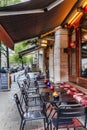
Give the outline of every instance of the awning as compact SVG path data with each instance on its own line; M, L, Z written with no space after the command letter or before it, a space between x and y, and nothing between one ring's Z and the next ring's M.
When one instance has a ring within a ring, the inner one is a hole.
M14 48L14 44L32 38L39 36L42 34L46 33L46 32L50 31L56 27L57 27L62 24L62 23L69 13L76 5L79 1L80 0L65 0L63 1L58 5L51 9L49 9L53 2L54 4L55 2L56 1L61 1L59 0L32 0L27 2L26 2L14 5L13 5L6 7L0 7L0 38L8 47L12 49ZM36 13L34 12L36 9Z
M34 46L30 48L19 52L19 57L22 58L22 56L28 54L32 52L40 49L42 47L38 46Z

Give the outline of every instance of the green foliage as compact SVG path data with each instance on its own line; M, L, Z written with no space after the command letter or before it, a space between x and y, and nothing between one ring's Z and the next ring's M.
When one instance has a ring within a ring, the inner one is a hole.
M0 2L0 6L3 6L1 7L5 6L18 3L19 2L21 2L21 0L1 0Z
M25 42L17 43L19 44L15 45L14 54L10 56L9 61L10 59L10 63L15 64L16 64L16 65L21 63L23 60L23 63L28 64L32 64L33 62L33 58L32 54L30 55L25 55L21 58L23 59L19 58L19 56L18 52L22 51L28 48L29 48L28 46L29 42L27 45L25 40Z

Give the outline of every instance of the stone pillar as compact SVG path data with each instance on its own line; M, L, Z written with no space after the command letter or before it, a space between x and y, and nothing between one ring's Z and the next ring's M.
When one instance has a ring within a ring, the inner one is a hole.
M60 45L60 73L61 81L66 81L64 82L68 81L68 49L67 52L64 50L68 48L68 34L67 30L62 29L61 32L60 38L61 36Z
M54 50L54 83L61 81L60 80L60 36L61 30L59 30L55 32L55 37Z
M55 32L55 37L54 52L54 83L62 81L68 81L68 53L65 53L64 49L67 48L68 43L68 39L67 30L60 29Z
M49 71L50 69L49 73L49 77L50 81L52 81L53 83L54 79L54 48L52 48L54 47L50 48L49 53Z
M41 50L39 52L39 68L41 71L42 73L44 70L44 52L45 51Z

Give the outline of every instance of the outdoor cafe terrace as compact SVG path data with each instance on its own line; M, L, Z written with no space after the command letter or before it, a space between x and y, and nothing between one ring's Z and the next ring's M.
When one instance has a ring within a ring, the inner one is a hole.
M55 85L49 81L46 83L45 79L39 79L37 80L37 84L33 84L36 83L35 77L33 78L26 77L26 76L22 74L19 79L17 78L15 82L13 80L12 84L11 89L10 91L1 92L0 95L1 106L0 109L0 124L1 130L16 130L20 130L18 129L23 130L23 128L21 125L21 119L18 112L17 107L15 101L19 101L17 100L15 100L14 96L15 94L19 97L21 104L23 107L23 111L30 113L31 110L35 115L33 115L32 119L29 119L29 121L27 116L27 120L28 120L26 124L24 124L24 130L48 130L48 124L46 120L45 125L43 121L47 116L43 113L43 117L38 117L42 115L43 110L48 114L50 110L51 115L52 113L53 115L54 109L52 108L58 107L59 104L60 105L59 101L62 101L63 103L63 107L67 105L67 102L69 106L74 104L75 105L80 104L86 107L87 103L87 91L84 89L71 83L68 83L62 82ZM61 100L58 98L55 100L53 96L53 93L56 91L56 89L61 98ZM28 97L26 98L24 98L22 94L25 94L24 91L26 92L26 97L28 93ZM80 127L76 129L79 130L84 130L84 128ZM68 124L68 127L70 127L70 130L73 126ZM52 128L50 127L49 126L49 130L53 129L54 128L52 124ZM60 130L62 130L65 128L60 127ZM40 115L37 114L37 110L38 111ZM81 118L82 121L85 121L83 120L85 119ZM50 95L51 94L50 98L48 95L48 94ZM78 122L76 123L80 125L82 125L78 123ZM26 113L25 114L25 119L26 117ZM74 114L75 118L77 117ZM73 124L76 126L78 125ZM48 104L50 103L51 105ZM45 107L44 104L46 105ZM46 110L47 108L47 111L44 110ZM26 91L27 89L27 93ZM46 107L46 109L44 108ZM40 113L41 111L41 115ZM34 121L33 119L34 117ZM3 118L3 122L2 120ZM69 120L71 121L71 119ZM69 122L71 123L73 122ZM36 77L36 74L35 75ZM27 86L28 85L30 86ZM21 126L21 129L20 128Z

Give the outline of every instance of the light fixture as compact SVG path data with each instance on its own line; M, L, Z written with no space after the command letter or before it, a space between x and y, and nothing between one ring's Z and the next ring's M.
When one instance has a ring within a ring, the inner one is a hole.
M64 1L65 0L57 0L51 4L47 7L44 9L47 11L49 11Z
M43 43L41 43L41 47L47 47L47 44Z
M84 2L83 5L83 9L87 4L87 0L83 1Z
M74 11L73 16L71 16L69 22L68 20L68 24L72 25L73 24L78 21L79 21L83 14L87 12L87 0L84 0L81 6L76 8L78 9Z
M45 44L47 44L47 40L43 39L41 42Z
M47 47L47 40L43 39L41 41L41 45L40 43L41 47Z
M83 12L80 12L76 11L73 16L68 22L68 24L72 25L72 24L80 18L83 14Z

